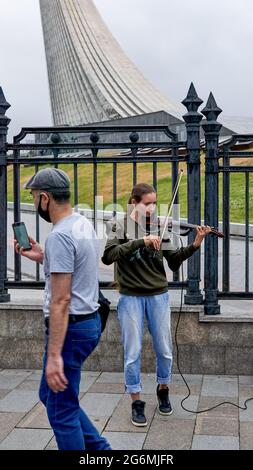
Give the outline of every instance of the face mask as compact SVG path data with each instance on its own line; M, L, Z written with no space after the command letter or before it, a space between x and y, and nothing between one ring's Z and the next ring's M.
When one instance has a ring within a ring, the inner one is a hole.
M45 210L42 209L41 204L41 200L42 196L40 196L40 199L38 207L38 212L42 219L44 219L46 222L51 223L51 220L49 212L49 207L50 199L47 206L47 209Z
M158 225L158 220L156 211L153 212L153 213L149 215L141 216L139 219L139 223L141 227L145 230L147 234L151 234L158 235L159 226Z

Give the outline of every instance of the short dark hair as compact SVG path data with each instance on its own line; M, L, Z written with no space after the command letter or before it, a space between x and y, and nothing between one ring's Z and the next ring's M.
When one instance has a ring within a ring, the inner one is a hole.
M63 192L54 192L54 191L49 193L55 201L59 204L63 204L69 202L70 202L71 192L67 190Z

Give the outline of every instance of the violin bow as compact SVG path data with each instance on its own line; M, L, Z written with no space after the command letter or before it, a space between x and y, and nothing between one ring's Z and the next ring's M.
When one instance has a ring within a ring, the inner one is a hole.
M161 236L161 240L163 240L164 235L168 225L169 225L169 221L174 202L180 185L181 179L183 175L183 170L181 169L177 179L177 181L173 191L172 198L169 204L168 205L168 210L167 215L165 219L163 228ZM213 227L211 227L211 232L215 235L220 238L224 238L224 234ZM196 229L197 225L190 224L186 223L188 224L184 224L189 228Z
M164 235L167 228L167 227L173 206L175 200L177 195L181 180L181 179L183 175L183 170L181 169L179 174L173 191L172 198L169 204L168 205L168 209L167 214L165 219L163 228L161 236L161 240L163 240Z

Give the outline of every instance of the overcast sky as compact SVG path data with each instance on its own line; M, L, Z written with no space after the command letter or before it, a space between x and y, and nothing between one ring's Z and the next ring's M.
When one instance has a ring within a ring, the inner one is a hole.
M253 0L213 0L209 2L201 0L95 0L95 3L112 32L127 54L151 82L173 101L180 101L185 97L189 84L193 81L200 97L206 100L211 89L217 102L226 115L253 116L253 55L252 51L253 41ZM0 0L0 84L3 88L7 100L13 106L7 113L12 119L10 135L18 132L22 126L51 125L51 116L45 58L39 7L39 0Z

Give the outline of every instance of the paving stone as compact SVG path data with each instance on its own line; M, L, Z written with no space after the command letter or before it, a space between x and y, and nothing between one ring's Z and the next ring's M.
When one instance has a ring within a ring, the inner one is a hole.
M209 435L234 436L239 436L239 423L237 418L214 417L204 416L198 415L196 422L195 430L195 434L205 435Z
M181 402L185 395L177 395L171 394L170 397L171 404L172 406L173 412L171 416L174 418L179 418L187 420L195 420L196 416L195 413L190 413L183 410L181 406ZM199 397L198 395L191 395L183 404L184 406L190 410L197 410Z
M203 375L199 374L183 374L184 378L185 378L186 382L190 384L201 385L203 380ZM172 379L172 384L184 384L184 382L180 374L173 374Z
M223 396L236 397L238 394L238 381L237 377L231 376L215 376L204 376L203 381L201 393L202 396Z
M1 390L0 388L0 399L4 398L9 393L12 391L7 389Z
M47 429L51 429L50 423L49 423L45 407L42 403L38 403L20 422L17 427L20 428Z
M38 391L40 383L41 375L43 374L38 374L38 375L34 373L26 380L20 384L17 388L18 389L29 390L33 390ZM94 382L99 375L99 373L87 372L81 374L80 387L80 392L82 393L86 392L89 388Z
M122 397L117 407L112 416L108 422L106 427L106 431L132 432L138 432L146 433L152 420L157 405L156 398L152 395L143 394L141 397L146 403L145 411L145 415L148 422L148 426L144 427L135 427L131 422L131 399L128 394Z
M143 392L140 397L146 402L146 414L148 421L148 426L144 428L135 428L131 422L131 399L124 389L124 374L120 372L103 372L83 371L81 381L80 404L94 423L100 433L103 432L114 448L123 450L134 449L190 449L195 420L196 424L192 449L239 449L238 422L239 410L227 404L200 415L188 413L181 409L180 402L186 396L187 390L180 374L174 374L172 384L170 384L170 396L174 412L171 416L163 417L157 412L156 381L155 373L142 373ZM39 401L38 392L41 370L19 370L5 369L0 371L0 435L1 449L57 449L44 407ZM238 391L241 405L248 398L253 396L253 376L236 376L185 374L186 379L190 386L192 394L183 405L192 410L209 408L223 401L231 401L238 405ZM253 401L248 404L248 410L244 411L240 410L240 449L253 449ZM12 388L6 388L10 383ZM16 434L17 430L23 434ZM4 385L1 389L1 380ZM135 435L141 439L136 440ZM50 434L38 434L45 432Z
M249 385L239 384L239 396L252 397L253 397L253 386L251 385Z
M143 446L146 435L145 433L125 432L104 432L102 435L108 440L113 450L141 450Z
M3 439L7 438L6 437L20 421L24 415L24 413L0 413L0 443Z
M95 382L88 390L89 393L110 393L123 394L125 393L125 389L124 384L117 383L115 384L107 383L103 383Z
M99 373L86 372L82 372L81 376L80 385L80 389L79 387L80 392L87 392L91 386L95 382L99 375Z
M45 449L48 450L58 450L58 449L55 437L53 436L54 437L50 440Z
M240 425L240 449L243 450L253 450L253 422L241 422Z
M194 435L193 440L192 446L192 450L239 450L239 437L227 436L200 435Z
M41 450L45 448L51 439L53 434L51 430L37 429L15 429L0 443L0 450Z
M26 376L27 375L10 375L0 374L0 388L3 389L11 390L15 388L25 380Z
M94 377L92 378L98 379L100 377L101 373L100 371L96 372L98 371L86 370L81 372L81 378L86 377Z
M105 428L108 421L108 418L92 417L89 416L90 419L100 434L104 431Z
M167 418L157 414L152 422L144 445L144 449L157 450L167 450L171 449L176 450L183 450L191 448L192 438L195 424L193 420L188 420L172 418L173 414Z
M118 394L87 393L80 401L80 406L84 409L88 416L99 417L110 417L113 413L113 412L120 400L122 395Z
M246 385L253 385L253 376L249 376L243 375L244 376L239 376L239 384Z
M40 381L42 376L42 370L33 370L33 371L29 377L29 380L35 380Z
M32 374L33 372L32 370L22 369L4 369L0 371L0 376L4 375L7 376L25 376L26 378Z
M206 396L200 396L198 408L199 411L211 408L223 402L230 402L238 405L238 397L229 397L219 396L215 397L211 396L210 397ZM204 416L212 417L216 416L234 418L238 418L239 413L238 408L229 404L223 404L216 408L205 413L202 413L201 416L206 417Z
M188 392L188 390L185 384L183 383L170 383L169 386L170 393L173 394L186 395ZM191 394L195 395L199 395L201 390L201 384L192 384L188 383L189 387L191 391Z
M38 393L34 391L18 390L13 390L6 396L0 400L0 411L7 412L27 412L31 410L39 400Z
M253 422L253 400L251 401L250 401L246 404L247 408L246 410L239 410L239 418L241 422ZM252 397L252 393L250 396L245 396L239 397L239 402L240 406L244 406L244 403L247 398L251 398Z
M39 386L40 382L37 380L26 380L16 387L17 390L28 390L37 391L39 390Z
M111 383L120 383L124 384L125 382L124 377L124 373L120 372L103 372L99 377L97 380L97 382Z

